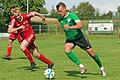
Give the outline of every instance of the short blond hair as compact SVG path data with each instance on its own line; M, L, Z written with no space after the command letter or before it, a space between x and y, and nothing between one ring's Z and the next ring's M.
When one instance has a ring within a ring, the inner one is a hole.
M17 6L13 6L10 8L10 12L13 13L15 11L20 11L20 8Z

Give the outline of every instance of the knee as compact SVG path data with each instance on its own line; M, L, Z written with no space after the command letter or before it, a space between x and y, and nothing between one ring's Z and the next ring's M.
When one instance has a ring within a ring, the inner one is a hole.
M20 45L20 49L23 51L25 48L23 45Z
M12 42L14 41L10 40L8 42L8 46L12 46Z
M91 56L95 56L95 53L93 49L91 48L89 49L87 49L88 54Z
M64 46L64 52L67 53L68 53L73 49L74 45L73 43L66 43Z
M32 50L33 57L38 58L39 58L40 54L40 53L37 48L36 48Z
M33 57L38 58L39 58L40 54L38 53L33 53Z
M72 50L70 49L65 47L64 50L65 53L68 53Z

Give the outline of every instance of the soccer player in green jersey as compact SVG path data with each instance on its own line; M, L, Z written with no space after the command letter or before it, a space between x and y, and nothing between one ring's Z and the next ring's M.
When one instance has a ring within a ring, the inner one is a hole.
M82 75L83 74L85 73L87 69L86 68L80 61L76 56L74 52L72 50L76 45L80 47L82 49L86 51L94 60L98 65L100 69L101 73L102 76L106 76L106 73L104 68L98 56L94 51L88 40L83 34L81 30L82 26L83 27L80 20L76 14L72 12L66 10L66 6L63 2L59 2L56 6L56 8L58 12L59 16L58 17L58 21L60 22L61 26L64 30L66 36L66 40L64 46L64 50L70 60L71 60L80 67L80 71Z

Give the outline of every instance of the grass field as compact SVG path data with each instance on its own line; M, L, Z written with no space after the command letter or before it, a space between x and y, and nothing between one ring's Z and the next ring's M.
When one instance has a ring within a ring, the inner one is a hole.
M79 68L79 67L70 61L64 53L63 51L64 37L63 35L52 35L48 34L50 35L37 35L36 44L39 48L40 51L44 53L44 55L45 55L54 61L55 65L53 69L55 70L56 74L55 79L52 80L120 80L120 65L119 61L120 57L120 43L116 36L110 35L87 35L90 41L93 46L94 50L98 53L105 68L106 68L107 76L105 77L100 76L100 72L98 67L92 59L93 58L90 58L86 52L82 50L77 47L74 50L74 51L84 65L87 67L88 71L84 75L80 75ZM15 41L13 45L12 56L12 60L5 60L1 58L5 55L7 46L7 40L0 40L0 80L46 80L43 75L44 70L47 68L47 65L36 59L35 60L36 64L36 69L35 71L31 71L29 68L30 65L23 52L19 49L19 45L17 41Z

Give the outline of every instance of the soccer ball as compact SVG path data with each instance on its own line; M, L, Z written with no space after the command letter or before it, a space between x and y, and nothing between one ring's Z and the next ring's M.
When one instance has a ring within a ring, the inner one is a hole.
M53 69L46 69L44 72L44 74L45 78L49 79L53 79L55 75L55 73Z

